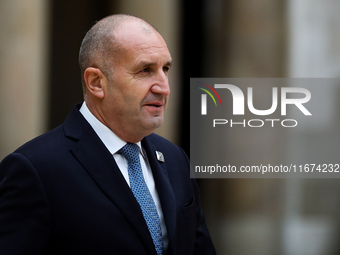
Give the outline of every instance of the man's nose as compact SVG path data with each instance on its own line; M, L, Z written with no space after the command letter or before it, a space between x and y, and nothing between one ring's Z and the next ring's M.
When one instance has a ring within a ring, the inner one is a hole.
M153 93L165 95L166 96L170 94L170 89L169 85L168 78L167 74L162 71L162 72L159 73L155 75L155 78L154 83L151 88L151 90Z

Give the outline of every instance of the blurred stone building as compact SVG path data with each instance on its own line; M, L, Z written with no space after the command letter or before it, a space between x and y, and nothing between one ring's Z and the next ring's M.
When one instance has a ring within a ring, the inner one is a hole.
M77 59L80 43L86 32L96 20L113 13L125 13L138 16L155 25L167 42L174 61L170 79L171 89L171 99L164 126L157 132L183 147L189 153L188 115L189 77L225 77L242 78L275 77L330 78L340 76L340 1L332 0L187 0L183 1L147 0L0 0L0 159L28 140L62 123L73 105L82 100L82 94ZM199 180L203 205L212 236L219 254L256 255L324 255L339 254L340 222L338 218L340 207L340 183L338 179L211 179ZM265 157L275 162L277 154L285 155L288 161L297 157L309 163L319 153L328 153L331 160L338 161L340 138L336 131L339 122L337 97L340 93L339 86L320 88L321 93L333 107L334 112L325 112L323 123L331 127L329 133L322 133L317 129L306 129L303 133L285 132L275 129L268 130L259 137L247 137L247 133L242 133L237 137L229 138L230 148L242 149L244 137L257 145L256 150L249 153L249 157ZM231 158L238 157L237 149L231 149L225 153ZM303 146L314 147L313 154L303 154ZM318 139L329 141L327 149L319 146ZM260 95L256 95L259 102L266 101Z

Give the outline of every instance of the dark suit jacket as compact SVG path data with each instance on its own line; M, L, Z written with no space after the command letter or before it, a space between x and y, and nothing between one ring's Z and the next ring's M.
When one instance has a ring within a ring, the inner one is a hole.
M4 255L75 254L94 254L98 255L113 254L156 254L153 243L139 206L112 156L91 127L79 112L78 106L73 109L63 125L29 142L5 158L0 165L0 254ZM153 134L141 140L148 157L161 202L169 239L168 254L184 255L195 254L215 254L200 205L197 185L194 179L190 179L188 158L180 148L160 136ZM155 151L163 152L165 163L157 161Z

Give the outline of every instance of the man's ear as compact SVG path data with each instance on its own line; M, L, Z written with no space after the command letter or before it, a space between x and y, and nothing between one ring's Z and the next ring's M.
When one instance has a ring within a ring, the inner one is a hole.
M102 71L98 68L90 67L85 70L84 74L84 78L87 88L88 91L93 95L99 99L105 98L104 97L104 88L106 85L107 81L106 77Z

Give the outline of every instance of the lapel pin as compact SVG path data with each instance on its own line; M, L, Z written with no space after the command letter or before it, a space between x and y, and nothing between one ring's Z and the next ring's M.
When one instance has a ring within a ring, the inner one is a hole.
M162 153L158 151L155 151L156 155L158 161L163 162L165 162L164 157Z

